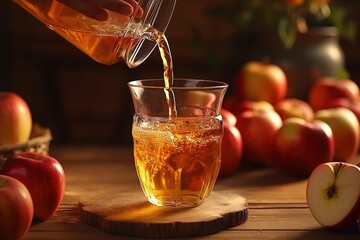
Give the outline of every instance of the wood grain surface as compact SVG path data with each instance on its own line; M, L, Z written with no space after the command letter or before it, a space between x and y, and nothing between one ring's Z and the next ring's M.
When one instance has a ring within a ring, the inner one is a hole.
M138 192L140 205L146 208L146 201L137 178L131 148L95 146L63 146L51 149L51 155L57 158L62 164L65 170L67 181L66 191L62 202L57 212L46 222L33 223L29 231L21 240L143 240L145 237L135 237L113 234L83 222L81 217L82 207L79 203L90 204L94 200L100 199L106 196L111 199L116 199L117 194L129 192ZM222 192L227 192L245 197L248 204L248 220L242 224L226 229L214 234L202 236L181 237L177 239L232 240L236 239L257 240L346 240L360 240L360 233L345 233L329 231L321 226L312 216L306 201L306 179L298 179L284 175L275 168L260 168L248 169L242 168L238 173L227 178L220 178L216 183L213 193ZM135 231L142 231L140 228Z
M92 225L110 233L128 236L158 238L181 237L198 236L212 234L243 223L247 220L248 216L247 202L245 198L237 194L229 192L213 192L205 202L199 206L187 208L161 207L156 206L147 202L142 192L111 192L111 193L99 196L90 200L81 202L81 219L87 224Z

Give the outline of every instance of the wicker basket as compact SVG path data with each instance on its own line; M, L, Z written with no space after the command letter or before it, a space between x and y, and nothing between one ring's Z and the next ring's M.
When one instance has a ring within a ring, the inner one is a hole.
M49 153L50 142L52 139L52 137L50 129L46 128L44 128L34 123L30 137L30 140L22 144L10 145L1 146L0 149L0 166L10 157L19 153L28 151L33 152L37 152L46 155L50 154Z

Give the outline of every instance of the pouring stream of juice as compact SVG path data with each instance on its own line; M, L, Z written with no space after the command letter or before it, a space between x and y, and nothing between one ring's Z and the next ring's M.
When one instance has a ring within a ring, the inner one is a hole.
M153 28L149 27L145 32L145 36L150 40L155 40L157 43L163 64L164 72L163 74L165 87L164 90L165 95L169 108L169 117L177 117L176 106L176 102L174 94L171 88L172 88L174 79L173 70L173 64L172 57L169 44L166 37L164 33L160 32Z
M177 114L176 109L176 103L174 94L171 88L172 88L174 79L173 74L173 68L172 57L169 45L165 36L162 32L161 34L158 34L158 37L157 42L162 60L163 61L164 71L164 76L165 88L164 90L167 101L169 108L169 117L176 117Z

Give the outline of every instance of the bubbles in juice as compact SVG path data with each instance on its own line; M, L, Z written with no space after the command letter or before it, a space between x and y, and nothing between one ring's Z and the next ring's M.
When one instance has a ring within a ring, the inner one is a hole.
M200 204L210 193L215 183L218 173L220 165L220 144L222 131L220 119L213 117L175 117L170 120L150 117L143 119L135 114L132 133L134 140L134 155L136 168L143 190L149 201L157 205L182 206L195 206Z

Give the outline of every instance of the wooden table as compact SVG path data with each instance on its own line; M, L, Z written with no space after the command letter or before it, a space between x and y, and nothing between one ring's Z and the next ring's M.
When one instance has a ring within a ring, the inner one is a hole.
M58 210L48 221L40 223L34 223L27 234L22 239L27 240L34 239L39 240L63 240L70 239L74 240L111 239L137 239L128 237L110 234L81 222L79 202L86 199L107 193L112 190L117 191L141 191L136 175L131 148L90 146L82 147L66 146L68 147L53 147L50 154L57 158L63 165L67 178L67 185L65 195L62 203ZM293 179L282 174L274 169L248 169L240 171L237 175L227 178L218 180L214 190L219 191L224 190L238 193L247 198L249 205L249 217L247 222L243 224L212 235L197 237L199 239L294 239L319 240L324 239L328 240L337 239L345 240L352 239L360 239L360 235L356 233L335 233L324 229L314 220L307 205L305 196L306 180Z

